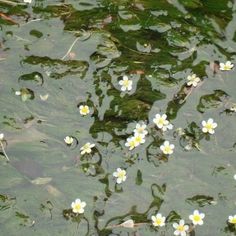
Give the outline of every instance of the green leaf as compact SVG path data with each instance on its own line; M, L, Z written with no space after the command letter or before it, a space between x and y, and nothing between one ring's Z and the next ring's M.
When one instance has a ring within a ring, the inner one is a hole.
M204 195L196 195L194 196L186 199L186 202L190 203L191 205L194 204L199 205L197 206L202 207L206 205L211 205L215 202L213 197Z

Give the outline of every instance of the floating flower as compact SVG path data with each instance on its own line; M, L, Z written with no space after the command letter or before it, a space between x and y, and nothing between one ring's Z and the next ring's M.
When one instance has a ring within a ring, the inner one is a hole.
M0 141L3 141L4 139L4 133L0 133Z
M85 116L85 115L89 114L90 111L88 106L86 105L80 105L79 110L80 108L80 114Z
M134 137L129 137L131 138L127 138L127 142L125 144L126 147L129 147L129 150L131 150L138 146L138 144L135 139Z
M64 139L64 140L67 145L71 145L73 142L73 138L69 136L66 136Z
M205 214L203 213L199 213L199 212L198 210L194 210L193 215L191 215L190 214L189 219L193 221L191 222L195 225L202 225L203 223L203 219L205 216Z
M24 3L31 3L33 1L31 0L24 0Z
M142 123L144 124L139 124L139 122L136 126L136 128L134 130L134 134L139 134L144 135L144 136L148 134L148 130L147 132L146 127L147 127L146 124Z
M118 183L116 184L119 184L125 181L127 177L126 175L126 171L120 168L117 168L116 172L113 173L113 176L117 178L116 182Z
M232 216L229 216L228 218L228 222L232 224L236 224L236 215Z
M46 101L48 99L49 95L50 94L41 95L40 93L40 98L42 101Z
M91 153L92 150L91 149L96 145L94 144L90 144L90 142L86 143L83 147L80 148L81 152L81 155L84 155L86 153Z
M75 201L71 203L71 207L73 212L75 213L79 213L80 214L84 213L84 209L86 205L86 202L81 202L81 201L80 199L76 199Z
M173 152L174 146L175 148L174 144L170 144L169 141L165 141L163 144L163 145L160 146L161 151L165 154L172 154Z
M230 111L235 112L236 112L236 104L233 105L233 106L229 108Z
M232 69L234 67L234 63L233 65L230 61L225 62L227 63L220 63L220 70L224 71L228 71Z
M145 135L141 134L135 134L134 136L134 140L137 147L140 143L141 144L145 143Z
M235 173L234 178L236 181L236 175Z
M155 226L161 227L165 225L165 221L166 217L162 216L162 214L158 213L156 216L152 216L151 218L153 222L151 223Z
M186 236L187 234L186 232L188 231L189 227L188 225L185 225L185 221L181 219L179 222L179 224L175 223L174 222L173 226L176 230L174 231L174 235Z
M124 75L126 76L123 76L123 79L119 81L119 85L121 85L121 91L127 91L125 90L130 91L132 88L132 82L133 84L132 80L129 80L128 76Z
M168 119L167 121L167 116L166 114L160 115L161 114L156 114L154 120L153 118L153 122L157 125L158 128L164 130L162 131L166 131L168 129L172 129L173 127L173 125L169 123Z
M217 123L214 123L214 120L211 118L209 118L207 122L203 120L202 123L203 128L202 129L203 132L206 133L214 134L215 133L214 129L217 127Z
M18 96L22 95L21 94L21 91L15 91L15 95Z
M163 131L165 132L165 131L173 129L173 125L169 123L168 125L164 125L162 128Z
M200 78L195 75L197 74L191 74L193 75L189 75L187 78L188 82L187 81L187 86L191 86L196 87L199 82L200 82Z

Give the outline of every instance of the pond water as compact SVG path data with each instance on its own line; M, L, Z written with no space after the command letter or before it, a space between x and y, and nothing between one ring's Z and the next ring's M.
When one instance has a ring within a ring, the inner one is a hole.
M236 94L235 69L225 71L219 70L219 63L236 62L236 2L231 0L37 0L27 3L16 1L0 1L0 132L5 135L1 142L3 146L0 157L0 223L1 235L19 236L46 235L150 236L155 235L165 236L174 235L173 223L183 219L189 226L189 236L217 236L236 235L236 224L228 222L228 217L236 215L236 182L234 178L236 171L235 149L236 145L236 132L235 113ZM140 145L131 150L126 143L128 138L132 137L136 124L146 124L148 133ZM157 114L166 114L173 128L162 131L152 122ZM189 217L195 209L205 214L203 225L193 226ZM202 129L202 121L210 118L217 123L214 134L204 133ZM83 214L75 214L70 204L78 198L87 203ZM113 174L118 168L126 170L127 179L119 185ZM152 217L158 213L166 217L164 227L153 226ZM166 140L175 145L172 155L164 154L160 147ZM133 82L128 91L121 91L121 82L126 76ZM195 86L188 86L188 77L194 74L201 79ZM81 148L88 142L95 145L90 153L81 154ZM118 225L132 219L135 227L123 227ZM89 114L81 115L81 105L89 106ZM73 138L73 143L67 145L63 139L67 136Z

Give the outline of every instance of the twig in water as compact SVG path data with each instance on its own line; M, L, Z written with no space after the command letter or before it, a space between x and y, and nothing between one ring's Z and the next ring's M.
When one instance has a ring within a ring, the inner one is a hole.
M5 20L14 24L19 24L17 22L10 17L1 12L0 13L0 17Z
M0 139L0 143L2 151L4 155L7 160L7 161L11 161L10 160L8 156L5 151L2 141Z
M23 26L24 26L30 23L35 22L43 20L39 18L38 19L34 19L27 22L23 24L20 25Z
M19 3L7 0L0 0L0 3L3 3L14 6L21 5L25 5L25 3Z
M76 43L79 39L80 38L76 38L72 44L71 45L69 49L65 55L61 58L63 60L67 57Z

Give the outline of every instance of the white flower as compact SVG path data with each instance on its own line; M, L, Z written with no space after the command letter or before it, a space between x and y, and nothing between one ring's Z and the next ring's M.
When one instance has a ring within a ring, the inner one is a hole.
M217 123L214 123L214 120L211 118L209 118L207 122L203 120L202 123L202 127L203 125L202 130L205 134L206 133L214 134L215 133L214 129L217 127Z
M18 96L22 95L21 94L21 91L15 91L15 95Z
M191 86L196 87L199 82L200 82L200 78L195 75L197 74L192 74L194 75L189 75L187 78L188 82L187 83L188 86Z
M169 130L173 129L173 125L169 123L168 125L164 125L162 128L162 129L164 132L168 130L169 128Z
M188 231L189 227L187 224L186 226L184 220L181 219L179 222L179 224L175 223L174 222L173 226L176 230L174 231L174 235L186 236L186 234L187 236L186 231Z
M233 106L229 108L230 111L235 112L236 112L236 104L233 105Z
M172 154L173 153L173 149L175 148L174 144L170 144L169 141L165 141L163 144L163 145L160 146L161 151L165 154Z
M236 224L236 215L232 216L229 216L228 218L228 222L232 224Z
M131 138L127 138L127 142L125 144L126 147L129 147L129 150L131 150L138 146L139 145L136 141L134 137L129 137Z
M203 223L203 219L205 216L205 214L203 213L199 213L199 212L198 210L194 210L193 215L191 215L190 214L189 219L193 221L191 222L195 225L202 225Z
M33 1L31 0L24 0L24 3L31 3Z
M84 155L86 153L91 153L92 150L91 149L96 145L94 144L90 144L90 142L86 143L83 147L80 148L81 152L81 155Z
M139 122L136 126L136 128L134 130L134 134L139 134L144 135L144 136L148 134L148 130L147 132L146 127L147 127L146 124L142 123L144 124L139 124Z
M128 76L124 75L126 76L123 76L123 79L119 81L119 85L121 85L121 91L127 91L125 90L130 91L132 88L132 82L133 84L132 80L129 80Z
M228 71L232 69L234 67L234 63L233 65L230 61L225 62L227 63L220 63L220 70L224 71Z
M167 121L167 116L166 114L160 115L161 114L156 114L154 120L153 118L153 122L157 125L158 128L164 130L162 131L166 131L168 129L172 129L173 127L173 125L169 123L168 119Z
M71 203L71 207L73 212L75 213L79 213L80 214L84 213L84 209L86 205L86 202L81 202L81 201L80 199L76 199L75 201Z
M42 101L46 101L48 99L49 95L50 94L41 95L40 93L40 98Z
M4 138L4 134L2 133L0 133L0 140L1 142Z
M153 222L151 223L155 226L157 226L161 227L165 225L165 221L166 217L162 216L163 215L159 213L155 216L152 216L151 218Z
M85 115L89 114L90 111L88 106L86 105L80 105L79 110L80 108L80 113L81 115Z
M234 178L236 181L236 175L235 173Z
M127 177L126 175L126 171L120 168L117 168L116 172L113 173L113 176L117 178L116 182L118 183L116 184L119 184L125 181Z
M73 138L69 136L66 136L64 139L64 140L67 145L71 145L73 142Z
M140 143L141 144L145 143L145 135L141 134L135 134L134 136L134 140L137 147Z

